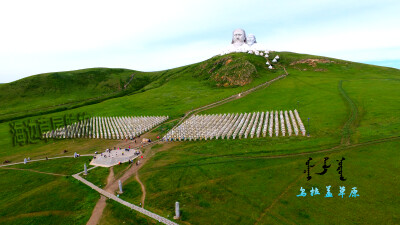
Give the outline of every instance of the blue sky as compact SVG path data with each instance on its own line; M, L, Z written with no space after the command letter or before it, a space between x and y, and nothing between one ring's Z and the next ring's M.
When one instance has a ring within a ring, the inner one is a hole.
M8 0L0 2L0 83L10 82L35 74L95 67L127 68L144 71L154 71L168 69L194 63L205 60L217 54L230 43L232 31L237 28L243 28L246 32L255 34L257 41L271 50L299 52L379 65L400 68L400 1L390 0L350 0L344 1L318 0L296 1L292 0L270 1L218 1L214 0L194 1L109 1L55 1L43 0L31 1Z

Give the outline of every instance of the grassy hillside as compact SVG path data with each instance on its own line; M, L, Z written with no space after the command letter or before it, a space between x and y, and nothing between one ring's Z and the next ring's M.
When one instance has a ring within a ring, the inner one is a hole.
M34 120L40 118L48 120L53 117L85 112L93 116L124 116L129 115L133 116L148 115L168 115L172 118L176 118L182 115L187 111L222 99L274 78L285 72L282 70L269 71L266 67L259 69L259 75L249 84L244 86L224 87L218 87L214 85L212 80L199 79L194 72L201 63L156 73L154 81L144 87L142 91L121 97L105 100L100 103L87 105L69 110L47 114L42 116L28 117L14 121L12 122L21 123L29 119ZM25 157L22 155L36 154L33 152L50 152L54 150L53 146L42 142L35 145L17 146L11 151L0 151L0 160L12 159L14 157ZM6 149L12 145L9 122L0 123L0 134L2 137L0 140L0 147ZM55 143L59 146L76 146L69 140L56 140ZM251 60L260 58L252 55L242 55L242 57ZM99 146L108 141L91 140L92 143L99 142ZM18 106L23 107L23 101ZM71 149L71 147L65 147L65 149ZM78 142L85 142L83 139Z
M400 108L398 87L400 79L400 70L349 62L336 59L286 52L270 53L272 59L277 53L282 58L272 71L268 70L262 57L240 53L214 57L203 62L170 70L151 73L134 72L150 80L118 97L103 100L93 104L83 104L76 108L34 117L22 113L26 118L14 121L21 122L28 119L45 118L73 113L85 112L95 116L154 115L168 115L173 119L179 118L187 111L222 99L241 92L283 74L285 67L289 75L267 87L233 101L208 110L201 113L227 113L297 109L312 137L284 137L188 142L182 142L166 151L159 151L138 173L147 190L146 208L167 217L172 218L174 202L179 200L182 211L182 223L199 224L318 224L331 223L352 224L358 222L364 224L399 224L399 198L393 198L400 185L398 177L391 175L400 173L398 159L400 119L397 114ZM111 146L118 146L119 141L90 139L56 140L12 147L8 121L0 124L0 160L22 161L27 155L35 158L47 156L63 155L62 151L85 153L100 151ZM332 192L337 195L339 186L346 185L346 196L354 186L359 190L360 198L352 199L335 196L331 199L306 197L302 199L296 197L303 186L309 193L310 187L317 187L323 196L327 185L332 185ZM141 217L134 219L122 219L130 212L110 203L100 223L109 224L119 222L142 223L154 221ZM308 157L313 157L314 173L322 168L324 157L330 157L328 163L333 165L324 176L315 175L308 182L303 171ZM14 167L60 173L64 170L77 171L81 165L72 162L70 168L49 163ZM136 180L131 178L124 185L124 194L120 197L137 204L142 193ZM336 170L337 162L341 157L345 157L344 170L346 181L340 181ZM88 179L99 184L105 184L100 176L108 171L95 169ZM20 100L10 100L3 104L15 104L10 112L30 107ZM46 217L42 220L41 214L31 214L33 209L22 211L43 223L51 223L54 218ZM1 216L14 222L12 211L6 211ZM44 93L31 101L45 101L50 94ZM119 88L114 89L98 86L104 95ZM36 204L36 196L26 196L24 201ZM124 71L119 75L128 79L132 71ZM76 207L85 207L86 201L76 203ZM169 146L165 144L156 146L151 151ZM168 124L156 130L164 133ZM81 90L71 88L71 95ZM10 183L2 183L2 187L8 187ZM83 224L83 219L72 222ZM87 94L86 98L99 95ZM38 211L50 211L46 207ZM32 220L20 220L26 224ZM310 128L306 122L310 117ZM35 177L26 176L27 181ZM46 202L55 198L53 194ZM117 211L121 217L113 216ZM0 206L6 208L4 201ZM80 218L87 218L86 214Z
M273 223L318 224L332 223L352 224L358 221L363 224L375 224L381 222L392 224L399 224L398 203L386 190L394 191L400 187L400 179L385 175L385 171L400 172L398 162L400 156L396 150L400 147L399 138L400 120L398 116L400 93L393 90L399 87L400 70L385 68L320 57L290 53L279 53L282 59L281 66L285 66L290 75L284 79L243 98L203 112L201 113L229 113L293 109L297 108L306 126L308 117L311 121L310 128L311 137L289 137L259 138L247 140L220 140L193 142L184 142L170 150L158 153L141 171L141 178L147 189L146 204L148 208L165 216L173 212L173 201L180 201L182 205L182 220L194 224L269 224ZM308 157L312 157L320 170L324 157L330 157L331 168L328 175L322 176L314 175L312 180L308 182L303 172ZM322 195L329 184L335 192L335 198L326 200L324 197L299 199L296 195L300 193L300 187L304 187L308 192L313 187L318 187ZM336 171L337 161L345 156L346 183L341 181ZM352 186L364 191L364 197L356 199L348 199ZM347 197L343 200L336 195L340 186L345 186ZM379 185L372 185L371 181L380 176ZM322 150L327 153L307 154L305 153ZM379 217L372 213L376 207ZM384 210L380 207L383 203L387 204ZM377 156L380 161L375 163ZM353 217L351 211L357 216ZM307 59L319 59L314 61Z
M147 188L146 207L164 216L171 215L174 209L172 202L180 201L183 221L193 224L331 224L376 224L380 222L387 224L399 224L399 199L395 197L395 192L400 186L399 176L394 177L386 172L400 173L400 169L397 162L400 157L398 150L400 144L399 140L391 142L350 148L340 151L274 158L263 157L276 148L267 144L253 149L253 142L241 144L237 141L228 143L220 140L215 142L185 143L168 151L158 153L154 159L141 170L141 178ZM317 165L311 170L312 179L308 182L305 173L307 157L313 157L312 165ZM345 157L343 172L346 181L341 181L336 170L341 157ZM321 171L325 156L330 158L327 165L331 165L326 175L321 176L313 174ZM354 199L348 197L352 187L357 187L360 196ZM311 187L317 187L322 195L314 197L309 196ZM325 199L326 187L330 185L334 198ZM307 189L307 198L296 197L300 192L300 187ZM340 186L346 186L345 198L338 196ZM296 151L297 146L292 145L292 149L285 149L284 153L289 154ZM137 189L126 189L134 186L126 184L125 192L137 192Z
M83 100L105 97L124 90L124 85L130 81L131 76L135 71L120 69L94 68L74 71L49 73L32 76L0 86L0 97L3 101L1 103L0 118L8 118L17 115L22 115L25 113L39 110L44 111L50 109L59 108L61 105L68 106L76 104ZM22 101L26 104L21 104Z
M124 69L95 68L73 71L42 74L29 77L13 82L1 85L0 88L0 97L5 101L1 101L0 120L4 121L61 111L101 102L108 99L114 98L136 93L154 81L162 77L169 75L169 71L147 73Z
M79 159L64 159L59 162L50 160L41 162L34 162L22 170L18 170L3 168L0 169L1 180L0 185L2 189L0 196L0 224L85 224L90 217L93 208L98 197L98 194L92 191L92 189L77 181L71 177L66 175L70 175L76 170L78 165L81 169L84 162L88 159L84 157ZM45 174L39 172L55 173L57 174Z
M13 82L0 85L0 97L3 101L0 104L0 121L8 121L31 116L40 115L67 110L101 102L105 100L146 91L152 89L162 86L172 80L186 76L189 74L193 76L193 80L207 82L212 86L225 84L223 79L217 76L206 77L207 73L202 70L207 68L216 61L230 61L225 65L218 65L219 70L227 72L231 72L241 68L243 64L248 65L240 72L247 74L246 82L243 82L239 73L229 79L235 83L224 86L243 86L247 84L253 83L254 78L260 78L268 72L264 64L265 60L259 57L247 55L231 56L220 59L215 57L204 62L169 70L156 72L143 72L124 69L97 68L72 71L41 74L29 77Z

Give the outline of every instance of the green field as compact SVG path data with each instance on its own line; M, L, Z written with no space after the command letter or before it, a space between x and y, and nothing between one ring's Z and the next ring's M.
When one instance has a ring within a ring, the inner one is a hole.
M297 109L310 136L261 138L234 140L214 140L180 143L171 147L162 144L146 150L156 152L139 171L140 178L146 188L145 208L172 220L175 200L180 202L182 218L176 222L186 224L400 224L398 189L400 185L399 147L400 111L400 70L314 56L286 52L270 53L270 56L280 55L281 60L272 71L268 70L262 57L240 53L214 57L203 62L170 70L148 73L125 70L111 70L93 69L56 74L61 82L69 83L68 95L56 88L50 92L27 85L29 79L36 79L36 86L54 84L47 80L56 75L40 75L16 82L20 88L12 95L19 96L5 98L0 118L13 118L5 113L18 112L19 119L11 121L18 123L29 119L48 118L84 112L94 116L109 116L168 115L171 119L156 129L154 135L164 135L177 121L167 122L179 118L191 110L228 97L284 74L284 67L290 75L241 98L201 112L201 114L239 113L260 111L291 110ZM83 163L89 162L90 156L77 159L65 158L12 166L22 170L0 169L3 177L1 187L6 190L0 203L0 224L51 224L58 220L65 224L86 224L99 194L67 175L83 171ZM26 157L36 158L91 153L120 145L120 141L90 139L56 140L13 146L9 125L8 121L0 123L0 160L21 161ZM151 224L156 222L114 202L108 202L100 224L126 223L131 224ZM132 176L124 184L124 193L119 197L138 206L143 193L139 184ZM109 170L95 167L86 177L92 183L104 187ZM84 73L89 77L99 76L87 92L82 91L85 81L74 78L74 74ZM308 157L313 157L312 179L308 181L304 172ZM129 90L119 90L132 73L138 74ZM329 157L328 164L332 165L324 176L314 174L321 171L324 157ZM341 181L337 172L338 162L343 157L347 158L342 165L346 181ZM129 165L124 164L114 167L115 176L120 177ZM348 198L352 187L357 187L360 197ZM66 103L68 108L57 107L53 113L45 107ZM309 196L311 187L317 187L322 195ZM345 198L338 197L339 186L346 186ZM334 198L325 198L326 188L329 184ZM306 197L297 197L301 186L308 192ZM38 110L44 114L32 116L31 108ZM10 90L0 85L0 96ZM45 193L48 197L38 202L39 193ZM62 97L47 101L56 92ZM25 98L22 93L29 89L30 97ZM314 66L308 59L320 59ZM26 202L30 207L23 208L21 203ZM17 189L8 189L13 185L18 185ZM80 101L79 105L67 100ZM57 199L67 199L59 204ZM51 175L37 172L56 173ZM27 193L18 197L19 192ZM94 102L90 98L99 98Z
M151 224L159 224L158 222L136 212L137 211L132 211L125 207L115 202L111 201L107 201L107 205L103 213L103 216L100 221L99 224L103 225L124 224L138 224L142 225Z
M165 216L174 212L174 201L179 201L182 205L182 220L195 224L266 224L275 223L322 224L327 221L336 221L332 223L351 224L357 221L362 224L375 224L382 219L389 224L395 224L399 223L398 210L399 199L393 198L395 190L400 187L398 176L394 178L387 173L395 174L400 172L399 164L392 159L400 157L398 150L399 140L395 141L367 146L349 148L345 150L331 152L279 158L271 158L260 156L230 155L231 149L221 148L214 148L215 153L211 155L207 152L193 151L186 143L167 152L158 153L156 157L141 172L141 178L147 187L146 207ZM321 172L324 157L330 157L328 164L333 164L325 176L313 175L311 180L307 181L306 176L303 172L308 157L313 157L313 163L318 164L310 171ZM331 199L326 199L322 196L302 198L296 197L300 192L300 187L304 188L309 192L312 187L317 187L323 195L328 184L332 186L331 190L336 196ZM341 157L345 157L343 169L346 181L340 181L336 168ZM360 195L358 198L347 198L352 187L357 187ZM337 196L339 186L345 185L347 191L344 199ZM199 147L206 148L212 143L199 143ZM368 213L374 208L377 214Z
M65 175L72 175L84 171L84 164L86 164L88 169L92 167L89 164L92 158L93 157L89 157L82 156L78 158L69 157L67 158L51 159L42 161L30 162L26 164L22 164L14 165L10 166L10 168L14 168L23 169L33 170L43 172L60 174Z
M38 173L30 171L23 171L0 169L1 177L0 185L3 189L0 195L0 224L85 224L90 217L93 208L98 198L98 194L94 192L90 188L71 177L64 177Z
M81 176L90 182L99 187L103 188L106 186L107 182L107 178L109 174L110 169L106 167L98 167L88 171L88 175L81 174Z

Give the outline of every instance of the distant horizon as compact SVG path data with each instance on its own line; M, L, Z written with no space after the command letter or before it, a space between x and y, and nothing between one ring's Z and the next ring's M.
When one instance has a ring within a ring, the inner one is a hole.
M389 68L399 69L400 71L400 59L398 60L390 60L376 61L372 61L360 62L363 63L373 65L385 67L391 67Z
M179 66L168 68L157 70L142 70L133 68L117 67L113 67L99 66L95 67L77 68L69 69L54 71L41 72L25 76L18 79L7 82L0 82L0 84L6 84L32 76L49 73L53 73L64 72L80 70L95 68L102 68L119 69L123 69L134 70L142 72L155 72L159 71L168 70L180 67L197 63L204 61L205 60L200 60L202 61L194 62L192 63ZM372 65L376 66L389 67L395 69L399 69L400 71L400 59L396 60L387 60L369 61L365 61L359 62L343 59L339 59L349 61L356 63L360 63ZM333 58L335 57L323 56L321 57ZM300 54L308 54L306 53L297 53ZM212 56L207 59L214 57ZM335 58L338 59L340 58Z
M105 66L94 67L78 68L62 70L54 71L41 72L25 76L21 78L7 82L0 82L0 84L4 84L9 83L23 79L32 76L43 74L60 72L64 72L80 70L95 68L102 68L121 69L125 69L138 71L143 72L154 72L167 70L176 68L201 62L205 60L200 60L202 61L194 62L192 63L179 66L157 70L141 70L133 68L115 67L103 67ZM393 60L363 61L359 62L353 61L350 62L359 63L360 63L372 65L391 68L398 69L400 70L400 59L398 60ZM335 57L322 56L322 57L333 58ZM341 60L346 60L344 59L343 59L335 58ZM297 53L300 54L307 54L305 53ZM207 59L214 57L212 56ZM285 52L289 52L291 51L287 51ZM349 61L351 60L347 60L345 61Z

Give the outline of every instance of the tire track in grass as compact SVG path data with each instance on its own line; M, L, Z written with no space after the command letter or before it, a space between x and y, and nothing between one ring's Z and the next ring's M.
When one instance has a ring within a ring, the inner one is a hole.
M352 129L357 118L358 114L358 110L356 105L343 88L342 86L343 80L338 81L338 89L346 103L347 103L350 109L349 116L342 129L342 135L341 144L335 147L329 149L312 152L308 153L309 154L311 153L326 152L330 152L329 155L333 154L332 150L341 150L348 149L353 147L364 146L384 142L389 142L398 139L400 137L393 137L382 139L375 140L363 143L351 145L350 140L353 133ZM276 204L282 197L286 195L291 188L302 178L306 175L302 174L296 179L290 185L286 187L284 191L276 198L274 200L270 206L266 208L257 220L258 221L254 224L258 224L261 220ZM315 165L316 165L322 162L322 160L318 160ZM307 153L300 153L296 155L307 154Z
M4 168L0 168L0 169L13 170L18 170L27 171L31 172L44 174L56 176L70 176L68 175L54 173L44 172L31 169L14 168L10 167L2 167Z
M72 211L53 210L52 210L47 210L49 211L42 211L19 214L15 216L6 217L2 217L0 220L0 223L9 222L11 222L18 219L25 218L43 217L48 216L63 216L65 217L73 215L74 212Z
M261 214L255 223L255 224L259 224L262 220L267 214L267 213L274 214L276 217L277 215L276 213L272 213L271 210L281 198L285 196L293 186L299 182L300 180L306 176L306 173L302 173L300 176L287 186L283 192L276 198L273 201ZM323 161L322 157L321 159L315 162L314 167L318 165L323 162ZM329 156L330 158L333 153L330 153ZM287 219L285 222L289 222Z
M358 115L358 110L356 105L343 88L342 86L343 80L338 81L338 87L339 91L344 99L348 105L350 109L349 117L347 121L345 123L343 127L343 131L341 143L343 145L349 145L352 134L354 133L353 128Z

